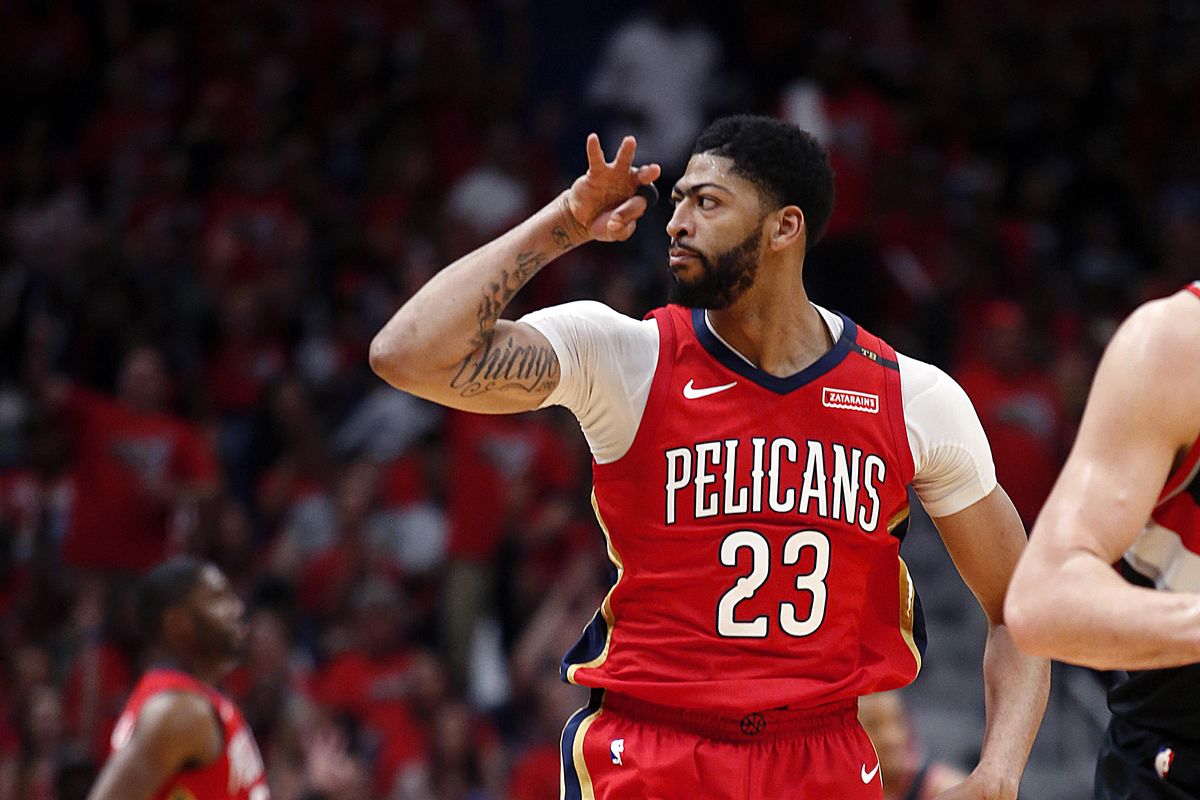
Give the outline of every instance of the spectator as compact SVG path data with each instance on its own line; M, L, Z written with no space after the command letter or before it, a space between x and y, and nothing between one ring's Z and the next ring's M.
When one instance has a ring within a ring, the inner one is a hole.
M912 719L905 706L900 691L893 691L862 697L859 704L859 720L870 736L879 757L879 766L884 787L884 800L929 800L961 783L967 775L952 765L931 759L923 754Z
M196 511L215 496L220 478L212 449L197 426L166 411L167 375L162 355L152 347L138 347L127 354L120 372L118 397L111 398L74 384L55 387L51 399L62 412L74 446L73 468L75 499L63 547L65 562L77 568L114 574L136 573L162 560L166 553L183 548L194 529Z
M831 240L813 250L809 278L862 324L956 372L985 418L1002 478L1028 521L1081 411L1098 350L1129 307L1194 279L1200 251L1200 126L1195 16L1189 3L1001 4L983 15L970 3L756 1L748 4L620 3L603 19L587 8L504 0L112 2L99 3L0 2L0 87L0 250L0 656L7 667L0 697L0 800L21 800L32 761L56 765L41 787L64 800L88 780L112 705L128 687L136 636L120 584L166 551L188 548L217 560L254 611L251 664L228 685L273 730L266 763L279 800L388 797L406 787L434 794L433 764L454 765L458 789L532 799L557 794L557 705L574 703L572 689L545 683L606 590L606 565L578 555L599 536L589 510L576 501L587 461L571 417L496 420L437 413L378 384L365 368L364 331L372 331L441 264L553 192L579 167L577 141L594 125L608 138L635 132L643 157L678 164L714 109L759 110L804 120L830 142L840 180ZM527 289L536 306L592 295L635 317L661 299L663 216L638 235L655 239L605 254L583 252ZM327 670L350 662L382 686L412 685L379 706L406 709L405 735L381 739L359 705L323 703ZM404 599L395 642L367 657L355 593L381 581ZM63 706L55 754L35 757L27 723L35 694L43 710ZM473 747L513 766L501 779L463 751ZM450 720L439 741L434 722L445 709ZM485 733L462 737L462 719ZM67 381L46 379L52 363Z
M611 31L588 89L588 99L607 123L602 133L603 140L616 142L626 135L634 135L639 143L639 154L645 163L660 163L668 179L681 173L691 146L708 117L722 99L716 95L723 55L720 40L696 18L695 12L685 0L657 0L649 14L634 16Z
M983 354L979 360L968 363L956 372L956 378L973 402L992 446L997 473L1026 525L1031 525L1049 492L1063 457L1063 415L1060 398L1052 376L1034 360L1031 347L1029 321L1020 307L1010 302L996 301L986 310L981 331Z

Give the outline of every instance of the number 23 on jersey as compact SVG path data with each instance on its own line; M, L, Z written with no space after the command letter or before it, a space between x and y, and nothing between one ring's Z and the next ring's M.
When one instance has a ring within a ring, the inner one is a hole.
M740 550L750 550L750 573L739 577L720 599L717 609L717 634L727 638L766 638L771 623L765 613L748 620L737 620L736 607L742 602L751 599L767 581L775 558L780 557L783 568L799 565L804 549L811 548L815 556L812 571L798 574L795 579L795 590L811 594L811 609L806 617L798 619L796 604L781 601L778 610L778 624L785 634L795 637L805 637L817 631L824 620L827 598L826 580L830 564L830 544L826 535L817 530L807 529L792 533L784 543L780 556L773 556L768 538L754 530L737 530L727 535L720 545L720 561L726 567L737 567Z

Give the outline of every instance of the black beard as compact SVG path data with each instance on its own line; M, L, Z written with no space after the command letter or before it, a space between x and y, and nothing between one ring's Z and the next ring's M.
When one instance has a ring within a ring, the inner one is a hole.
M692 251L703 267L700 278L686 283L677 275L673 275L674 280L669 286L669 301L690 308L717 310L726 308L742 296L754 281L758 266L757 252L760 236L760 230L754 230L740 243L718 255L713 259L698 251Z

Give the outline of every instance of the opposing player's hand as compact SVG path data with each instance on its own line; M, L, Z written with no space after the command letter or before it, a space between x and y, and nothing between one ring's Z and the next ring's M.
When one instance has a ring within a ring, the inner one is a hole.
M1015 780L992 777L982 774L977 770L971 774L960 784L937 794L933 800L1016 800L1018 787Z
M636 193L640 186L650 184L661 175L661 167L657 164L649 164L634 168L633 164L637 143L631 135L624 138L612 162L606 162L597 134L593 133L587 137L588 171L576 180L566 194L566 208L581 235L601 241L623 241L633 234L638 220L648 208L648 200Z

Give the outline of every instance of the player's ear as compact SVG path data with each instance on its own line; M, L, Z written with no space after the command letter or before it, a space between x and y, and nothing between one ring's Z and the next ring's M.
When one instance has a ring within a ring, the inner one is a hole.
M773 214L773 220L770 224L770 245L773 250L781 250L798 245L803 247L806 237L806 226L803 211L795 205L788 205L780 209Z

